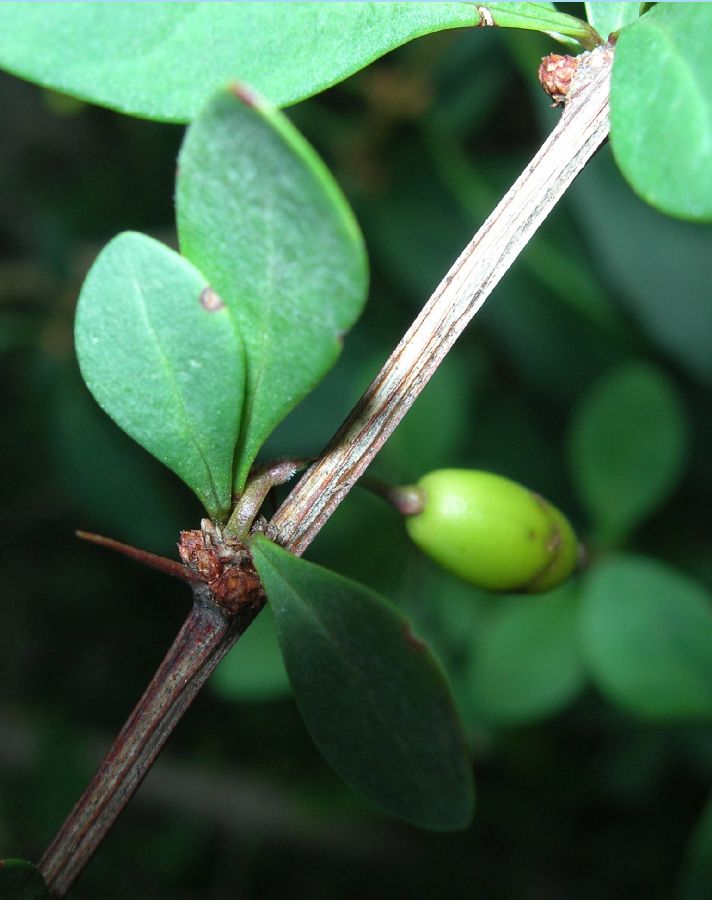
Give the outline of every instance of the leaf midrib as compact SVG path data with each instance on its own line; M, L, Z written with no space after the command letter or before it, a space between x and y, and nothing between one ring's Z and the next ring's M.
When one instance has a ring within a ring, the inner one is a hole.
M186 409L182 395L174 374L172 365L162 346L157 332L151 323L143 290L139 280L134 273L132 280L138 299L138 307L148 332L152 338L168 383L174 396L178 410L182 420L186 436L195 448L206 472L215 509L219 509L221 505L211 469L207 461L207 457L197 438L191 425L191 421Z

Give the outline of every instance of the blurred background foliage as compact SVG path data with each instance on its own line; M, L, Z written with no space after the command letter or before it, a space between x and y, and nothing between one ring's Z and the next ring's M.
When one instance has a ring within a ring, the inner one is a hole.
M454 836L425 833L383 817L340 783L313 748L290 698L267 609L219 670L74 891L76 898L432 898L703 898L712 890L712 806L704 810L712 773L712 544L709 511L712 500L712 230L659 216L630 193L603 147L495 292L371 469L379 476L405 483L436 467L483 467L519 480L566 510L586 543L590 568L564 588L542 597L493 597L437 571L407 543L398 515L355 489L311 548L308 556L388 595L408 612L448 667L475 757L479 807L471 830ZM2 557L0 623L0 855L39 857L155 669L188 610L189 594L182 586L75 540L74 528L97 531L172 556L178 530L196 526L202 512L186 488L117 429L96 407L78 376L72 345L73 309L83 275L102 245L121 229L142 230L174 246L173 176L183 128L130 119L1 76L0 85L0 304ZM435 34L399 49L334 89L287 111L334 171L362 223L373 267L370 302L334 371L271 437L263 455L314 454L334 431L457 255L559 117L535 82L536 64L552 46L538 35L484 31Z

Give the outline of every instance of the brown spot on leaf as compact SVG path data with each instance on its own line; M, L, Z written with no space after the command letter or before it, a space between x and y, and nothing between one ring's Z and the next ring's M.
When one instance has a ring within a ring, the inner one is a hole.
M209 285L201 291L199 299L202 307L209 312L215 312L225 307L225 304L219 295Z
M245 85L239 82L234 82L229 85L230 92L239 100L247 106L251 108L258 108L258 102L257 95Z

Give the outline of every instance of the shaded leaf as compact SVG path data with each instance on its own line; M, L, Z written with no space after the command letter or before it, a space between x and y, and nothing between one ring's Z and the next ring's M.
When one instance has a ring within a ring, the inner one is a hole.
M674 386L660 370L643 363L631 363L618 368L598 382L580 403L570 424L569 455L572 481L604 540L615 541L622 539L667 498L683 471L687 450L688 429L683 406Z
M201 270L229 307L244 337L247 365L247 384L244 423L236 458L236 489L240 489L258 450L274 427L317 383L339 356L342 335L359 315L366 295L367 265L361 236L349 207L327 169L287 119L241 89L219 93L189 128L180 154L177 188L177 219L182 252Z
M127 232L118 236L105 247L87 275L78 304L75 330L76 348L82 375L98 403L126 432L186 482L214 518L221 519L230 508L233 454L240 424L244 390L244 362L241 341L230 313L208 287L205 278L175 252L145 235Z
M255 563L268 595L275 616L278 636L295 697L309 731L324 757L348 783L399 817L414 824L439 831L465 828L472 817L473 793L471 770L462 732L444 672L424 643L414 636L407 619L382 597L356 583L291 555L259 535L252 544Z
M568 705L583 687L585 675L579 644L578 618L579 606L576 588L569 585L543 596L498 599L490 618L482 624L469 675L469 688L475 707L483 718L493 723L504 724L532 721L554 713Z
M584 582L582 621L583 648L591 675L598 686L610 699L645 718L667 720L712 718L712 599L702 586L666 565L642 557L622 556L602 562Z
M222 661L211 678L209 684L214 693L226 700L237 701L266 701L289 695L290 687L276 635L272 612L268 609L261 613L241 637L238 644Z
M710 299L710 265L709 248L712 243L712 228L671 219L654 210L625 188L625 184L607 148L602 148L573 184L568 193L570 199L575 200L580 226L595 253L612 294L620 296L648 336L680 365L700 379L712 384L712 360L709 337L712 332L712 303Z
M18 76L129 114L168 121L187 122L194 118L212 93L234 79L249 83L279 106L296 102L338 82L390 50L418 36L446 28L474 26L479 19L471 3L287 3L273 2L207 3L106 3L0 4L0 65Z
M634 21L639 17L640 8L638 3L630 2L586 2L585 7L588 21L605 40L609 35L617 31L629 23Z
M710 157L712 153L712 55L708 52L712 41L712 6L707 3L660 3L622 32L616 48L611 87L611 140L614 156L625 177L636 192L650 204L670 215L701 221L712 221L712 178L710 174Z
M0 861L0 900L49 900L50 895L42 875L34 865L24 860L18 859L5 859Z

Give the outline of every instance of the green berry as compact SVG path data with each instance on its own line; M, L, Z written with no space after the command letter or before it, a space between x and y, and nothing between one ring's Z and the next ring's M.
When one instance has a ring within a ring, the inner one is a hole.
M426 474L417 484L423 498L423 511L406 518L406 530L418 547L442 566L463 579L488 590L538 592L548 590L565 581L576 567L578 550L575 533L562 513L542 498L513 481L491 473L473 470L443 469Z

